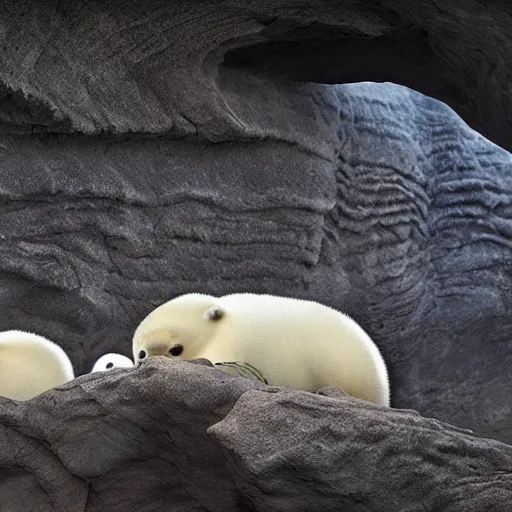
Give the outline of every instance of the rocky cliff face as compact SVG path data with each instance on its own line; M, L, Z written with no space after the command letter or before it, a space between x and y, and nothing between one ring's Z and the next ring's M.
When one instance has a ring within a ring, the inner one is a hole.
M511 442L510 368L512 185L509 75L512 8L499 2L378 2L264 1L236 2L136 1L70 3L3 0L0 24L0 329L29 329L55 340L69 353L78 374L87 373L100 355L113 350L130 355L132 331L153 307L178 294L195 291L219 295L237 291L263 292L313 299L342 310L360 322L378 344L390 367L394 404L504 442ZM15 420L21 428L29 417L46 418L43 403L76 403L79 409L90 405L88 397L52 392L51 397L22 406L0 405L27 412ZM24 476L21 462L3 464L2 491L15 492L19 482L36 492L44 477ZM79 489L94 476L82 476L57 458L50 463L70 479L69 489ZM258 486L252 469L235 470L238 489ZM268 494L252 499L257 510L280 509ZM284 398L268 407L282 407L286 400L302 400L307 415L310 396L278 394ZM238 441L225 440L230 462L242 448ZM210 424L231 425L230 406ZM389 84L332 85L366 81L395 82L417 90ZM506 469L486 467L482 474L506 475ZM263 422L261 426L269 436L280 435ZM137 398L123 395L134 407L140 407ZM100 429L99 423L86 421L87 428ZM227 439L216 426L215 439ZM125 472L110 474L120 483Z

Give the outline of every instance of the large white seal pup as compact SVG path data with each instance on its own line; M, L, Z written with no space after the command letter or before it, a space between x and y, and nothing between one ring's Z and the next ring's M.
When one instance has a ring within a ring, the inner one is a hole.
M0 396L18 400L28 400L48 390L74 379L74 373L72 365L67 355L62 348L42 336L27 332L15 330L0 332Z
M182 359L207 358L213 363L241 362L255 369L254 375L261 375L269 385L285 387L314 392L321 388L336 385L352 396L389 407L389 381L385 363L377 347L363 329L349 317L331 308L312 301L266 295L243 293L216 297L200 294L186 294L169 301L153 310L140 324L134 333L133 342L134 362L138 364L149 356L161 355Z
M111 370L115 368L129 368L134 366L134 364L130 358L121 354L115 353L107 353L100 357L95 363L91 371L91 373L102 371L107 371Z

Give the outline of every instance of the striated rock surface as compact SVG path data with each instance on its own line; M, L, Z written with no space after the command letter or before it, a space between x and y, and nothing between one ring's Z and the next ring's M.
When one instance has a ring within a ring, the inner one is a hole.
M327 389L316 395L265 386L257 381L234 377L212 368L157 357L138 369L121 369L85 376L27 402L0 401L0 510L53 512L232 511L388 511L407 510L465 512L508 511L512 500L512 447L406 411L384 408L348 397L337 389Z
M327 116L317 116L316 123L304 124L305 107L313 116L311 96L322 102L322 87L312 86L306 95L293 92L290 81L340 84L367 81L400 83L447 102L474 128L509 150L512 146L509 124L512 117L510 54L512 47L512 5L504 0L486 2L451 0L426 0L417 5L401 0L362 1L292 0L218 0L213 4L190 0L164 1L115 0L108 3L84 1L79 6L69 1L3 0L0 36L3 51L0 57L0 93L5 97L0 120L5 130L17 133L154 134L181 137L190 135L212 141L268 138L315 146L317 130L327 136ZM250 75L253 70L261 74L258 78Z
M65 347L78 374L88 372L99 356L110 351L131 354L131 335L148 311L175 295L195 291L217 295L247 291L313 299L348 313L371 334L389 365L394 403L504 441L510 441L512 382L507 378L512 359L510 347L512 288L510 233L512 229L512 156L472 131L445 105L409 90L391 85L362 84L321 89L328 103L314 103L315 116L332 119L337 131L326 139L312 117L317 139L331 146L324 156L307 151L306 147L273 140L211 144L163 138L108 141L106 137L50 136L4 137L0 162L3 200L0 205L0 329L26 329L41 333ZM307 98L321 86L297 86Z

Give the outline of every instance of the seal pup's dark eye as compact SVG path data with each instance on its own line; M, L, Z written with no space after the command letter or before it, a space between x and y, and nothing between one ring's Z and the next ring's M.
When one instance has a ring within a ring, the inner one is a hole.
M114 367L114 364L112 362L108 362L110 363L107 363L106 368L109 369Z
M139 359L144 359L146 356L146 352L143 350L141 350L138 355L139 357Z
M169 351L169 353L173 356L179 356L182 354L183 350L183 346L181 345L174 345Z

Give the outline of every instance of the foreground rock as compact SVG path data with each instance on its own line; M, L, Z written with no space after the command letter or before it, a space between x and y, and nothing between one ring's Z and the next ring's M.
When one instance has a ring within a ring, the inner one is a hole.
M383 408L355 400L334 389L323 390L324 396L268 387L256 381L233 377L213 368L157 358L137 369L122 369L78 378L69 384L24 403L0 400L0 507L11 512L68 512L75 509L86 512L193 511L335 511L339 510L389 512L404 510L477 512L484 510L506 510L512 501L512 447L471 434L410 412Z

